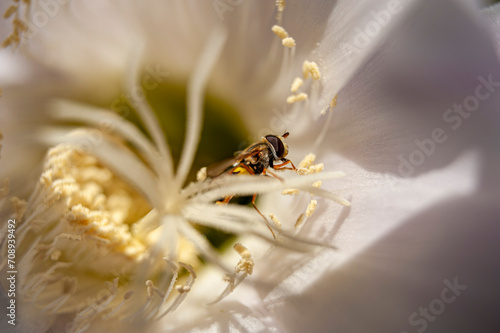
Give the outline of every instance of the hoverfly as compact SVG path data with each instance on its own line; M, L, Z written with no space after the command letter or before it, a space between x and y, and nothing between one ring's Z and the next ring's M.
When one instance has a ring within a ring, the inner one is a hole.
M207 171L208 176L212 178L218 177L224 175L238 175L243 174L271 176L278 179L283 180L279 176L269 171L270 168L277 170L297 170L292 161L284 157L288 155L288 147L284 140L290 134L286 132L281 136L269 134L264 137L259 141L254 143L242 151L238 153L236 157L214 167L210 167ZM253 194L251 203L256 210L264 219L274 238L274 233L271 228L267 219L260 211L255 204L257 194ZM229 195L216 202L219 204L228 204L234 195Z

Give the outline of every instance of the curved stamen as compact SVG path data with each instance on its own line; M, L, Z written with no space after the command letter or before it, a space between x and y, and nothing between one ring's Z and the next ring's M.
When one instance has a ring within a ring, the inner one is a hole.
M125 86L129 96L134 100L130 101L135 105L140 118L151 136L159 152L163 162L161 164L165 173L165 186L169 185L173 179L173 173L174 173L172 157L168 144L167 139L152 109L144 96L144 92L140 83L139 76L141 73L140 66L142 53L144 45L138 47L136 53L132 56L131 63L131 70ZM141 89L142 94L142 98L134 98L136 88Z
M200 140L203 117L203 100L205 89L209 76L215 65L219 57L227 37L227 32L221 28L215 28L208 39L204 50L200 57L188 84L187 111L186 132L182 152L175 179L176 181L176 186L180 191L193 162L196 151Z

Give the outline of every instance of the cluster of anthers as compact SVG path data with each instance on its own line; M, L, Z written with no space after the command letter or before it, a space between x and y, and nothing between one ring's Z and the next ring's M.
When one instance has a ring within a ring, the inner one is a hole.
M147 133L111 111L64 101L53 103L53 117L59 121L83 124L70 132L56 128L47 129L41 137L53 147L47 154L41 176L31 196L25 201L8 196L8 183L0 193L0 210L17 221L16 239L20 278L19 293L26 304L55 317L70 313L75 315L66 328L68 332L83 332L95 319L156 320L175 310L193 287L200 264L198 257L220 268L227 285L215 302L225 297L254 270L255 263L249 249L239 243L234 246L241 258L233 269L223 262L217 252L195 226L205 226L238 235L253 235L274 245L298 249L307 246L331 246L302 238L280 228L281 224L274 214L268 215L273 223L267 223L250 207L235 205L214 205L221 198L234 195L242 196L280 191L287 196L302 191L349 206L346 200L321 188L321 181L343 176L342 172L322 172L323 164L314 164L315 155L310 154L299 164L296 172L283 172L281 178L248 175L206 178L201 175L199 180L184 187L200 138L203 115L203 96L210 72L217 60L226 39L226 32L216 29L211 35L189 81L186 134L180 160L175 169L167 140L147 100L132 101ZM139 83L140 56L132 64L126 87L130 93ZM318 201L312 199L304 213L299 216L295 224L297 228L314 212ZM304 76L317 80L320 76L317 64L309 63L304 66ZM102 139L95 145L86 145L96 128L101 128ZM5 272L7 251L1 250L0 269ZM284 1L278 1L278 18L283 14ZM296 78L291 91L297 92L302 84ZM6 232L2 229L2 249L6 246ZM103 128L102 123L113 124Z
M10 46L17 47L21 42L22 35L28 32L27 18L31 7L31 0L13 0L12 3L3 14L3 18L7 20L12 18L12 31L6 39L2 41L2 47L8 47Z

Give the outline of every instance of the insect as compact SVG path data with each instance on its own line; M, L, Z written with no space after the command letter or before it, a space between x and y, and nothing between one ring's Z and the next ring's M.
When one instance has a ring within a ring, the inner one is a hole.
M279 176L273 173L269 169L271 168L275 170L297 170L292 161L284 157L288 155L288 147L284 140L290 134L286 132L281 136L269 134L265 136L242 151L234 158L213 167L209 167L207 173L209 177L213 178L225 175L239 175L243 174L271 176L278 179L283 180ZM255 204L257 194L253 194L251 203L256 210L264 219L274 238L274 233L271 228L267 219L260 211ZM216 202L219 204L228 204L234 195L229 195Z

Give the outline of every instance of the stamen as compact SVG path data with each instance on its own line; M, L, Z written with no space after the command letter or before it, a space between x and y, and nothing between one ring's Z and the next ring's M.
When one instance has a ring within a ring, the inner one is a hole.
M282 27L278 25L274 25L271 29L280 39L286 39L284 38L290 37L289 36L286 30Z
M286 101L288 104L292 104L298 102L306 100L308 97L309 96L305 93L300 93L298 94L289 96Z
M214 304L218 302L223 299L233 291L247 276L252 274L255 264L250 252L246 247L239 243L234 245L234 249L240 254L241 258L235 267L233 274L226 273L223 277L223 281L227 283L227 286L224 291L220 294L218 298L209 304L210 305Z
M300 214L296 221L296 224L295 222L294 228L296 229L300 228L305 220L305 214L303 213L301 214Z
M318 65L314 62L310 62L306 60L303 64L303 77L307 79L310 75L313 80L320 80L321 78L321 73L320 73Z
M175 287L176 291L180 292L178 293L182 293L189 292L191 289L191 287L183 285L176 285Z
M301 78L297 77L296 77L293 82L290 89L292 93L296 93L303 84L304 81Z
M333 109L337 104L337 99L338 95L335 95L335 96L332 100L329 105L331 109L332 108Z
M145 126L148 132L151 136L164 162L161 164L166 175L166 179L161 179L165 182L164 186L168 186L173 178L173 163L171 153L166 138L156 117L153 110L145 98L137 98L130 101L135 105L141 120ZM131 58L132 61L130 74L126 86L128 94L132 99L135 95L135 89L140 88L143 95L144 95L140 81L139 75L141 74L141 56L145 45L139 45Z
M214 264L220 268L224 271L228 273L231 271L219 258L217 254L212 248L209 242L195 229L187 223L182 223L179 227L179 232L195 246L202 257Z
M18 0L14 0L14 4L7 8L3 16L5 20L10 19L13 15L13 23L12 21L13 30L11 34L2 42L2 47L7 47L12 45L15 47L17 47L21 41L23 33L27 32L27 26L25 22L20 20L21 13L21 9L24 4L24 16L27 17L31 6L31 0L23 0L21 5Z
M179 262L178 264L189 272L189 276L184 285L180 286L177 289L179 293L177 297L169 307L160 315L155 320L159 320L169 313L177 309L177 308L187 296L188 293L192 288L196 280L197 276L194 270L190 265Z
M287 37L282 40L282 45L286 47L291 48L295 46L296 46L296 44L295 40L291 37Z
M228 283L228 285L230 292L234 291L235 287L235 276L231 274L224 274L223 279L224 282ZM211 304L213 304L212 302Z
M103 135L99 145L95 146L91 144L87 145L88 151L98 158L104 164L116 173L122 179L131 184L143 194L153 206L161 207L162 201L158 186L158 179L150 170L139 158L123 145L119 144ZM54 144L65 143L67 148L73 147L77 149L83 146L93 134L92 131L80 129L73 131L68 135L64 132L51 129L50 131L45 131L41 137L45 142L52 145Z
M313 187L320 188L322 184L322 183L321 179L320 181L317 181L312 184Z
M296 189L286 189L281 192L282 195L296 195L300 193L300 191Z
M310 192L312 194L326 198L336 202L342 205L343 206L350 206L350 202L340 196L328 191L318 188L310 186L304 186L299 188L303 189L302 190Z
M276 216L275 214L271 213L269 215L270 218L279 230L281 230L282 226L281 222L279 220Z
M185 138L176 176L176 186L180 191L192 164L200 138L203 114L203 100L205 88L210 74L215 66L227 38L227 32L220 28L216 28L209 37L206 43L205 48L199 59L188 84L187 109L186 132Z
M310 217L314 212L316 209L317 205L317 201L315 200L311 200L307 207L306 212L306 217Z
M308 168L299 167L296 171L299 175L304 175L315 174L320 172L323 171L324 167L324 165L323 163L319 163L319 164L309 166Z
M135 125L110 111L96 107L92 107L74 102L62 100L51 103L51 115L57 119L62 121L81 122L91 126L97 127L101 127L103 122L107 122L113 125L112 131L121 137L129 141L138 150L141 155L151 166L155 171L159 177L168 177L163 161L159 163L162 160L158 151L154 145L152 145L150 141Z
M3 17L4 19L8 19L18 10L18 6L16 5L11 5L5 12Z
M276 4L277 10L276 19L279 25L280 23L281 25L283 13L285 9L286 5L286 4L285 0L276 0Z
M314 162L316 158L315 154L311 153L309 153L309 154L305 156L301 162L299 163L298 168L309 168Z
M252 195L256 193L260 194L278 190L281 191L288 188L299 188L316 181L338 178L346 175L342 172L326 172L319 174L310 174L299 177L293 177L285 178L284 183L269 177L258 177L242 175L235 177L223 177L206 185L204 194L192 198L193 202L210 202L215 201L219 198L229 195Z
M196 178L198 182L202 182L206 180L207 178L207 167L202 167L197 173Z
M237 274L241 272L243 272L246 274L250 275L253 273L253 269L255 264L252 258L250 251L240 243L238 243L234 245L234 249L240 254L241 258L241 259L238 263L235 268L235 273Z
M108 319L116 315L118 312L127 302L134 294L134 292L133 290L129 290L124 294L122 302L118 304L115 308L106 315L101 318L103 319Z
M296 46L295 40L291 37L289 35L286 30L282 27L278 25L274 25L271 29L275 35L277 35L281 40L282 38L282 45L289 48Z

